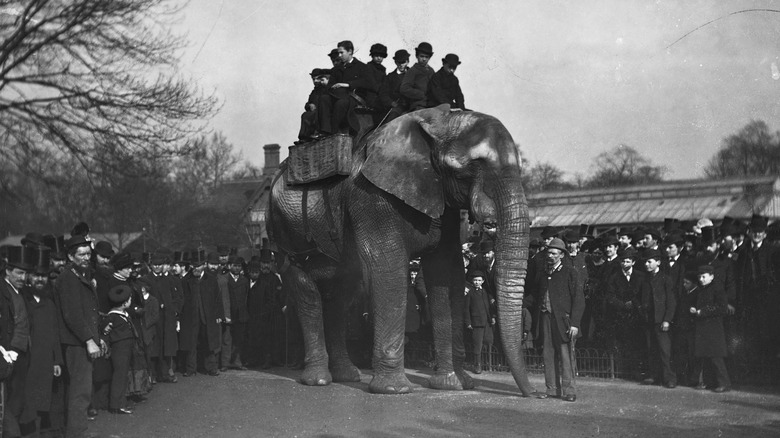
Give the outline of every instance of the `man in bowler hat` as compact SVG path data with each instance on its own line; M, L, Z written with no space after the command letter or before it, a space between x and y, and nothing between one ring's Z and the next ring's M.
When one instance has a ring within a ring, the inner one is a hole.
M385 124L403 114L408 110L408 104L405 98L401 94L400 90L402 81L409 67L409 62L410 54L405 50L402 49L395 52L393 59L397 68L389 73L380 87L379 95L381 112L385 115Z
M409 103L409 110L412 111L427 107L427 98L428 86L430 79L434 74L434 70L428 64L433 52L431 44L422 41L415 50L415 54L417 61L409 70L404 77L400 89L401 94Z
M451 108L456 109L465 110L464 97L459 84L459 80L455 75L455 70L461 63L457 54L447 54L442 60L442 68L434 74L429 81L427 95L427 103L429 107L435 107L442 104L449 104Z

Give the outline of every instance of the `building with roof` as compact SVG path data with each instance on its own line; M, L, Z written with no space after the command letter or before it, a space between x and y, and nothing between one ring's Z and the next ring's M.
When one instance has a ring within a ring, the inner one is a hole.
M684 180L660 182L648 185L533 193L527 195L532 228L553 227L577 227L581 224L593 225L600 232L619 227L643 225L661 226L666 218L674 218L682 221L706 218L716 221L728 216L747 222L754 213L769 217L770 221L780 218L780 176L768 176L722 180Z

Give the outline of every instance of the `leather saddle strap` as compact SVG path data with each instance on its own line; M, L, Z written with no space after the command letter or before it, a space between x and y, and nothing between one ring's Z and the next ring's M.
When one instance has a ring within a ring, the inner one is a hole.
M334 243L337 253L341 252L340 251L340 243L339 245L340 237L339 232L336 226L331 208L331 205L329 193L329 188L324 188L322 192L323 199L326 218L329 230L329 234L331 239Z

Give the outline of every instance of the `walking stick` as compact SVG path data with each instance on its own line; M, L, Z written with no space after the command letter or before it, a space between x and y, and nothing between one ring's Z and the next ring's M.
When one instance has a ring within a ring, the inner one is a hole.
M288 314L287 310L289 310L289 307L287 307L285 313L284 311L285 319L285 367L289 366L288 355L289 346L288 329Z

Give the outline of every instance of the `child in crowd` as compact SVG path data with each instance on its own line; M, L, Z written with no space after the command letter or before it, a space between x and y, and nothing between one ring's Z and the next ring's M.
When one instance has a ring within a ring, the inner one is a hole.
M130 369L134 346L137 336L135 329L127 312L132 300L132 289L129 285L123 284L114 287L109 290L108 295L113 307L106 316L102 330L103 334L108 337L111 351L111 361L113 369L110 389L109 412L116 414L133 414L132 410L127 405L127 399L128 377Z
M727 298L722 282L713 282L715 273L713 266L704 265L699 267L699 281L701 286L698 292L695 306L690 307L689 312L696 317L695 328L695 354L698 360L696 366L696 374L702 374L704 359L708 359L714 369L718 387L713 388L714 392L720 393L729 391L731 384L726 368L724 358L727 354L723 320L727 313Z

